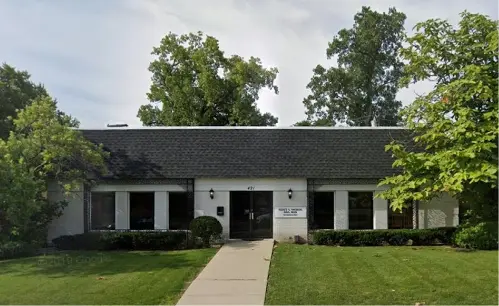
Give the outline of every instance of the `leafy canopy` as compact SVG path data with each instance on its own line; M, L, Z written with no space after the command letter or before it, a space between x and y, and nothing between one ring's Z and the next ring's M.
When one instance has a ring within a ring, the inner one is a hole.
M225 126L229 125L272 126L276 124L278 119L269 113L262 114L256 106L260 91L264 88L272 89L277 95L278 89L274 82L278 72L276 68L265 69L262 65L260 59L252 57L248 60L236 55L226 57L219 47L218 39L210 36L206 36L201 32L180 36L170 33L163 38L159 47L154 47L152 54L157 58L150 64L149 69L152 73L152 84L148 94L149 104L141 106L137 115L145 126Z
M0 140L0 240L18 240L26 242L43 241L47 228L53 218L59 216L65 204L64 202L49 202L47 198L47 180L57 181L66 191L73 190L81 183L86 181L92 174L105 172L105 165L104 161L106 154L101 148L84 139L80 132L72 128L68 122L62 122L54 102L48 95L35 100L23 110L19 111L17 117L13 121L14 128L7 140Z
M388 185L392 188L380 194L383 198L392 200L392 206L396 208L403 207L406 200L428 200L443 192L448 192L464 200L468 199L480 203L495 202L495 216L497 216L498 130L498 37L497 22L483 15L462 12L459 27L455 28L445 20L433 19L417 24L415 28L416 32L413 36L408 38L408 46L402 50L402 54L409 63L405 68L405 74L402 85L431 79L436 84L431 92L420 96L403 111L406 124L413 133L413 140L418 149L413 151L407 149L407 144L394 141L385 148L392 152L396 160L393 165L402 168L402 173L384 179L380 185Z
M387 13L379 13L364 6L361 11L355 15L353 28L347 29L341 29L327 48L327 58L337 57L337 66L327 69L320 65L313 70L314 74L307 87L312 93L302 101L306 108L307 121L314 125L335 125L339 123L344 123L355 126L369 126L374 119L377 125L393 126L398 124L399 120L398 113L402 103L396 99L396 95L403 65L398 55L404 33L404 22L407 16L391 7ZM298 125L307 125L301 121Z
M0 67L0 139L7 139L11 130L13 129L12 117L16 117L16 111L23 109L35 100L35 99L48 96L48 93L42 84L35 84L30 79L30 74L26 71L16 70L13 66L3 63ZM57 114L61 121L66 122L72 126L76 127L79 124L77 120L65 114L61 111L57 109Z

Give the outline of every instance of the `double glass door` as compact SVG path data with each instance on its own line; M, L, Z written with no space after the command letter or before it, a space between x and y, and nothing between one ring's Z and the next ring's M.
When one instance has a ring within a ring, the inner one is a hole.
M273 216L272 212L273 202L273 191L234 191L230 193L230 238L239 239L255 239L272 238L272 226Z

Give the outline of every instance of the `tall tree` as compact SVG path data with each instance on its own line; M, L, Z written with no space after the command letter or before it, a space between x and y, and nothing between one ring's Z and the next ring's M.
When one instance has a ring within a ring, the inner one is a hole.
M230 125L271 126L276 124L278 119L269 113L262 114L256 106L260 91L264 88L272 89L277 95L278 89L274 83L278 70L274 68L265 69L259 58L251 57L248 61L237 55L226 57L219 47L218 40L210 36L206 36L201 32L180 36L170 33L163 38L159 47L155 47L152 53L157 58L150 64L149 69L152 73L152 84L147 95L150 103L139 108L138 115L144 125L149 126L225 126Z
M30 74L26 71L18 70L4 62L0 67L0 139L6 139L13 128L12 117L16 117L16 111L23 109L32 103L35 99L48 96L48 93L42 84L36 84L30 80ZM61 111L57 109L57 113L60 120L68 123L74 127L78 126L78 121L74 118L65 114Z
M379 195L386 199L390 199L393 207L398 209L405 206L408 200L429 200L437 196L442 192L448 192L456 197L465 205L471 207L474 213L471 217L475 223L482 221L497 221L498 140L499 131L498 84L498 22L483 15L463 12L457 29L444 20L433 19L417 24L415 34L408 39L408 46L401 51L408 63L405 69L406 74L402 81L403 86L425 80L433 80L436 87L429 93L419 97L406 109L402 112L407 126L414 133L414 144L420 148L419 152L407 148L406 144L395 141L386 147L397 158L393 165L402 169L401 173L385 179L380 184L390 186L390 189ZM497 243L497 222L495 227Z
M404 23L407 16L391 7L387 13L379 13L364 6L361 11L354 16L354 26L350 29L341 29L327 48L327 58L337 57L337 66L327 69L320 65L313 70L314 74L307 87L312 93L302 101L306 108L307 121L315 125L335 125L339 123L356 126L369 126L374 118L376 125L390 126L397 125L399 121L398 113L402 103L396 99L399 79L401 75L403 64L399 58L398 53L404 34Z
M46 196L47 190L47 178L59 183L66 190L75 189L80 183L87 182L90 174L102 173L106 170L104 160L107 155L100 146L95 145L84 138L78 130L72 129L70 124L61 120L54 101L50 97L46 96L37 99L24 109L18 112L18 116L13 121L13 130L7 140L0 139L0 244L5 241L17 241L29 243L42 243L46 241L47 228L53 218L59 216L66 202L49 202Z

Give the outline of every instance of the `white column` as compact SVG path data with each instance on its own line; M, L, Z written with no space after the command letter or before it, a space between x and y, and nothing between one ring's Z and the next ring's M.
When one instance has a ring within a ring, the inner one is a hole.
M373 202L373 214L374 218L373 223L373 228L376 229L388 229L388 201L380 198L374 197ZM376 196L378 192L374 192L374 196Z
M155 192L154 199L154 229L169 229L168 214L169 209L168 200L168 192Z
M334 229L348 229L348 216L349 218L348 209L348 191L335 191L334 215Z
M116 211L115 220L115 228L118 229L129 229L130 225L129 224L129 196L128 192L124 192L120 191L115 193L115 213Z

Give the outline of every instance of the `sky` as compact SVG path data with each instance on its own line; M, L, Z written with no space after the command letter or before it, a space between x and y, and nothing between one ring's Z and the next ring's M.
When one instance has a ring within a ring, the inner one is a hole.
M152 59L151 51L169 31L178 34L201 31L218 39L222 50L228 55L237 54L247 58L251 56L259 57L266 67L276 67L280 70L276 81L280 91L278 96L267 90L263 91L257 104L262 112L270 112L279 118L278 126L288 126L305 118L303 100L309 93L306 86L312 75L312 70L318 63L328 67L335 64L326 58L327 45L338 31L352 26L355 13L365 5L379 11L387 11L390 6L407 14L406 28L409 32L416 23L431 18L447 19L455 25L459 20L459 13L465 10L498 18L498 0L372 0L192 0L29 0L25 1L3 0L0 4L0 61L29 72L35 82L43 83L51 95L57 99L59 108L79 119L83 128L100 128L109 123L126 123L133 128L141 125L136 113L141 105L148 103L146 95L149 89L151 75L147 68ZM406 106L417 95L431 90L431 84L421 83L400 91L398 97Z

